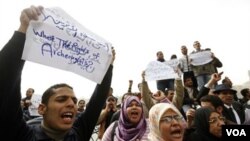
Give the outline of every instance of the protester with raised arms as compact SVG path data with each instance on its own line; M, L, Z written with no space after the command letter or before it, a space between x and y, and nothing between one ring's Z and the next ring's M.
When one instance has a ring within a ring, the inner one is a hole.
M39 114L41 114L43 118L41 124L32 126L27 125L24 119L20 103L21 97L21 76L25 61L21 59L22 54L26 37L26 32L31 20L37 20L39 15L42 13L43 7L39 6L38 7L32 6L23 10L20 17L20 26L9 41L0 52L0 84L1 82L0 91L0 112L3 113L0 118L1 128L1 137L9 140L28 141L52 140L61 141L89 141L95 126L111 85L112 73L113 65L110 66L101 84L97 84L97 85L85 111L76 120L77 110L77 99L72 87L64 83L56 84L47 89L43 94L41 103L38 108ZM116 54L115 53L113 49L113 59L111 63L112 65Z

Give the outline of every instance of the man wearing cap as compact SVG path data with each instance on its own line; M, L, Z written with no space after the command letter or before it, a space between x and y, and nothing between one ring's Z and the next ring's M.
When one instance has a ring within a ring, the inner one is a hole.
M243 123L245 119L245 115L243 106L239 103L235 101L234 100L234 94L238 93L237 92L237 91L231 88L226 85L222 84L218 85L215 88L214 94L217 94L219 98L223 101L224 105L222 114L229 120L237 124L241 124Z

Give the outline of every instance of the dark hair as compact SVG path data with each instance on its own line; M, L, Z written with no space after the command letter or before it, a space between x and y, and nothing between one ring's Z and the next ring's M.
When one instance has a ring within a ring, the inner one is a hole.
M124 94L123 95L121 101L122 99L122 103L124 101L126 96L136 96L140 99L141 98L141 94L140 93L136 93L128 92Z
M186 45L182 45L181 48L182 50L182 48L186 48L187 49Z
M229 78L225 77L222 81L222 84L229 86L231 89L232 87L232 82Z
M226 83L227 81L228 80L224 79L222 80L222 84Z
M33 88L29 88L28 87L27 92L29 89L32 90L32 93L36 92L35 91L35 89Z
M211 48L205 48L206 51L211 51Z
M177 59L177 55L176 54L172 54L174 55L171 55L170 59Z
M174 91L175 90L171 88L167 89L167 87L164 92L163 92L165 96L168 96L168 92L170 91Z
M106 100L108 101L110 99L115 99L113 100L117 102L118 100L118 98L114 97L116 96L110 95L112 96L108 96Z
M41 103L47 105L50 97L55 94L55 91L53 90L63 87L67 87L73 90L73 88L67 84L65 83L59 83L61 84L56 84L50 87L43 93Z
M29 88L33 90L32 91L34 94L35 90L32 88Z
M123 94L121 101L123 102L124 101L126 96L132 95L132 93L130 92L126 92L128 93Z
M201 97L200 101L203 102L210 102L215 108L215 109L220 106L224 107L222 106L224 105L222 100L217 96L213 95L206 95L202 97Z
M160 53L162 53L162 51L159 51L155 54L158 55Z
M79 105L79 104L82 100L85 104L86 101L83 99L79 99L81 100L78 100L77 104Z
M245 88L241 90L241 93L244 98L249 91L249 88Z
M188 75L187 76L184 76L183 80L184 78L184 83L188 80L186 79L191 79L193 83L193 77Z

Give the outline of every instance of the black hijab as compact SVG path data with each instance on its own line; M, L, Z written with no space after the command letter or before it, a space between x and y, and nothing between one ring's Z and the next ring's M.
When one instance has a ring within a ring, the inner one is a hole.
M208 107L201 107L195 111L194 124L196 128L196 129L192 135L190 136L192 139L192 141L217 141L221 140L217 137L213 135L209 132L209 129L210 125L208 121L209 121L209 116L210 118L211 113L216 112L216 111Z

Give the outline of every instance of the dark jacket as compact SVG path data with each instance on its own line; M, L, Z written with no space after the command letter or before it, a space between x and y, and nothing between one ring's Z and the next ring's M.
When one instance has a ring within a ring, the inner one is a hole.
M191 105L195 103L195 101L189 97L188 91L185 87L184 90L184 94L183 105ZM197 88L193 87L193 94L194 98L197 98L197 96L199 93L199 92Z
M237 102L233 102L232 105L232 106L235 110L239 116L241 123L242 124L244 123L245 119L245 113L244 106ZM235 123L237 123L233 117L231 115L228 109L224 106L223 108L223 112L222 113L226 118L226 119L231 121Z
M200 100L202 97L209 94L210 88L208 88L204 86L202 86L197 96L197 100L199 103L200 104L201 103Z
M20 104L21 96L21 76L23 68L25 61L21 59L25 41L25 34L19 32L15 32L13 36L0 52L0 112L5 114L1 114L0 119L1 126L0 127L1 132L0 133L1 138L4 138L11 141L51 141L52 139L47 136L41 129L40 125L36 126L31 126L27 125L24 119ZM100 113L107 97L108 92L110 88L112 76L112 72L113 66L111 65L108 70L101 84L97 84L97 85L93 94L84 113L83 112L75 122L72 128L65 137L63 141L89 141L90 138L94 129Z

